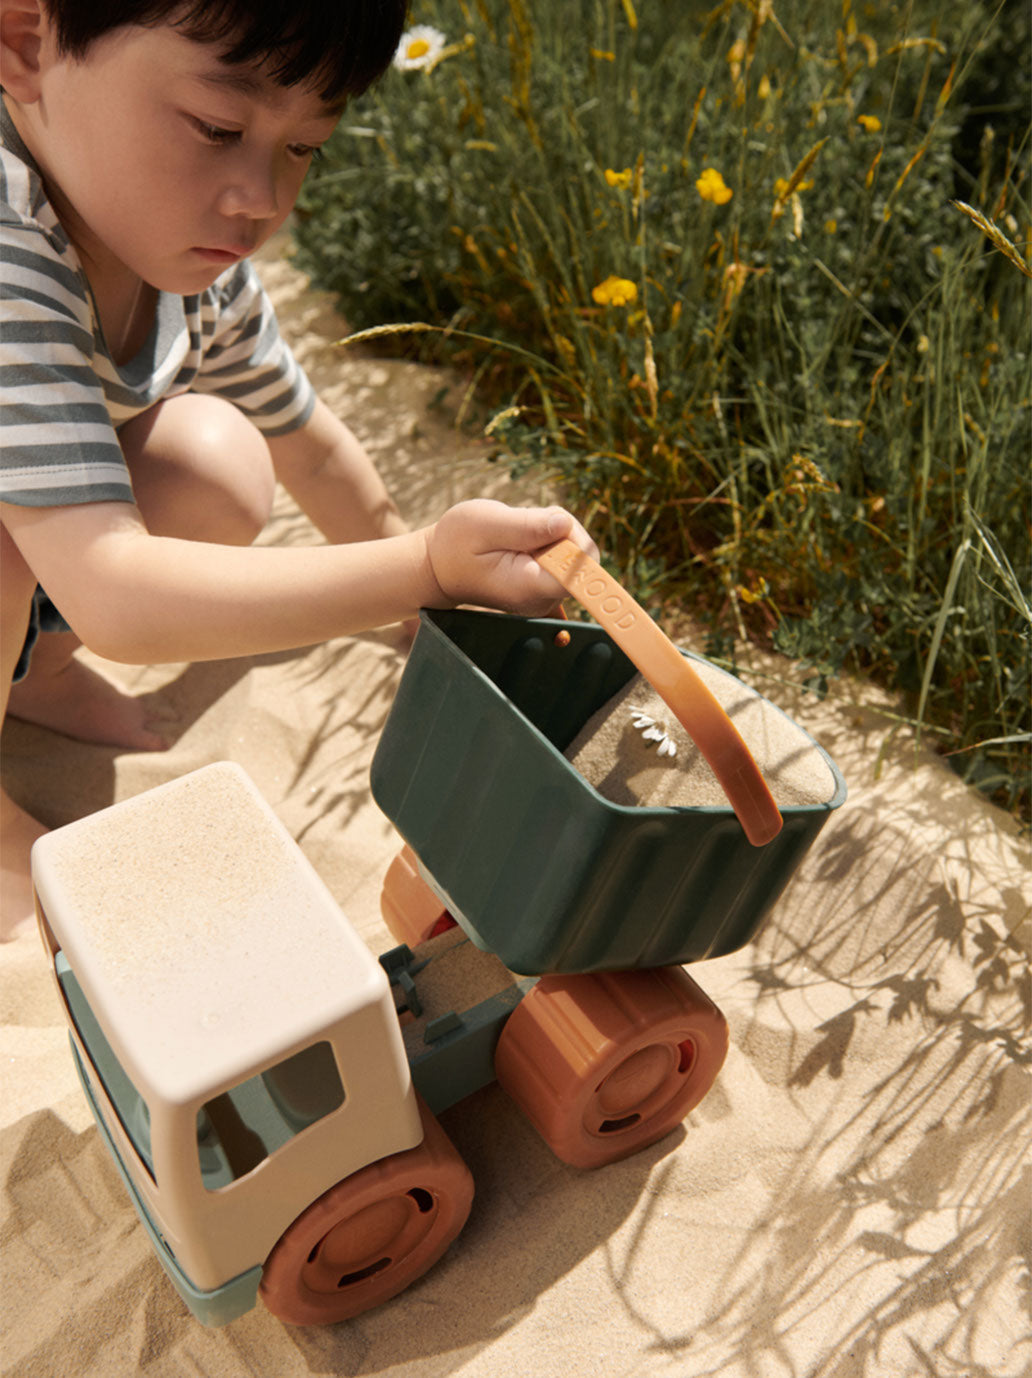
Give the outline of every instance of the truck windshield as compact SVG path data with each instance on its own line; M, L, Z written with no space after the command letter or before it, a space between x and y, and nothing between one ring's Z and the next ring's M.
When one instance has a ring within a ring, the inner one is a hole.
M54 956L55 971L73 1024L123 1128L152 1180L154 1176L150 1130L150 1117L147 1105L117 1058L93 1013L77 979L63 953L59 951Z

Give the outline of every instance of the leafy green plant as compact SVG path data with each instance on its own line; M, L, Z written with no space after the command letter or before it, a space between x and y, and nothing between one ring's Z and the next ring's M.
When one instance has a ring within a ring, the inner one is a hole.
M970 776L1011 806L1026 802L1030 691L1028 467L1030 445L1029 22L1027 7L972 0L951 6L948 35L931 0L878 4L722 0L714 5L638 0L422 0L415 12L446 36L422 70L395 71L353 110L303 194L297 234L300 264L338 297L358 329L415 321L435 329L381 339L437 348L469 368L491 417L490 438L514 465L546 470L593 529L614 568L657 606L683 604L710 620L714 639L753 635L810 662L815 686L844 667L863 669L910 696L914 717Z

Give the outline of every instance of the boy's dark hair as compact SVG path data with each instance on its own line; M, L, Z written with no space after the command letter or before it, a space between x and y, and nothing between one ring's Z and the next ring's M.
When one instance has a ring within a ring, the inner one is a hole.
M59 50L75 58L83 58L92 43L114 29L132 24L150 28L168 23L188 38L215 45L222 60L230 64L262 65L279 84L290 86L312 80L321 98L330 104L361 93L384 72L395 52L404 27L408 0L86 0L43 0L55 28Z

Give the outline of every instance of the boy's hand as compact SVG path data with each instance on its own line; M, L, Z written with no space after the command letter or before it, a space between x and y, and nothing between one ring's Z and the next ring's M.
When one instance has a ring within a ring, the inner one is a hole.
M430 568L442 595L439 605L473 604L531 616L544 616L553 611L566 595L561 585L538 564L531 554L566 536L597 559L598 549L579 522L560 507L536 508L515 508L493 500L481 499L460 503L448 510L436 524L426 530L427 554Z

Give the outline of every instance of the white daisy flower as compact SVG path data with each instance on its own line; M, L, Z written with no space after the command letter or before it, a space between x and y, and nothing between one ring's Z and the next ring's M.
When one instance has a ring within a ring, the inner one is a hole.
M446 42L445 35L435 28L427 25L416 25L403 34L392 61L394 67L400 70L417 70L432 66L443 50Z
M657 755L673 757L677 754L676 742L667 734L665 722L658 721L639 708L631 707L630 712L633 727L640 732L644 741L657 743Z

